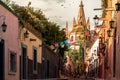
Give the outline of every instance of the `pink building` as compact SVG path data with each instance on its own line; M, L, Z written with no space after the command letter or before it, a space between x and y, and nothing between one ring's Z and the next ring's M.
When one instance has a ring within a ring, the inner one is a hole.
M7 29L4 33L2 30L1 25L0 27L0 80L19 80L20 78L19 79L20 74L19 67L20 57L19 59L20 53L19 37L19 27L18 18L11 10L8 6L7 6L0 0L0 25L4 24L3 23L4 18L5 20L5 24L7 25Z

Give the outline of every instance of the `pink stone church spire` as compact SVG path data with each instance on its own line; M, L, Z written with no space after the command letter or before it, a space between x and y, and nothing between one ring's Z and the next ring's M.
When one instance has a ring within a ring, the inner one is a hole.
M88 17L87 24L86 25L88 30L90 30L90 21Z
M66 37L69 38L69 34L68 25L68 21L66 21Z
M76 23L75 16L73 19L73 29L77 24Z
M86 26L86 21L84 11L84 6L82 0L79 6L79 10L77 19L78 23L78 25L81 25Z

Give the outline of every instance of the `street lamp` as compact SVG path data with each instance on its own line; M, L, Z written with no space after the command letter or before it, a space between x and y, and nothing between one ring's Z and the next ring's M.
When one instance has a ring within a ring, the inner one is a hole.
M115 22L116 21L112 20L110 21L109 22L110 28L114 28L114 24Z
M100 27L98 26L99 20L99 18L96 14L93 19L94 19L95 25L96 27Z
M111 30L107 30L107 33L108 37L111 37Z
M6 16L2 15L0 17L1 19L3 16L3 24L1 25L3 33L4 31L5 33L7 26L5 23L5 17ZM2 39L1 35L0 34L0 43Z
M4 17L3 18L3 24L1 25L3 33L4 31L5 33L7 26L5 23L5 18L7 18L3 15L1 15L0 18Z
M24 34L24 38L28 38L29 33L28 33L27 29Z
M107 33L108 37L113 37L115 35L111 35L112 32L112 28L113 29L117 28L115 26L115 22L116 21L112 20L110 21L109 22L110 28L111 29L107 30Z
M2 25L1 25L3 33L4 31L5 33L7 26L4 21Z
M102 43L102 37L99 37L99 42Z
M96 14L94 18L93 18L95 22L95 26L98 27L100 26L98 26L99 22L99 18L100 19ZM116 7L115 11L120 11L120 3L118 1L115 5L115 9ZM109 9L107 10L107 7L106 9L98 8L93 10L100 10L112 11L110 10ZM113 27L115 25L113 23L115 22L112 20L110 22L110 26ZM115 10L112 9L113 12Z
M120 11L120 3L118 1L115 5L116 9L116 11Z

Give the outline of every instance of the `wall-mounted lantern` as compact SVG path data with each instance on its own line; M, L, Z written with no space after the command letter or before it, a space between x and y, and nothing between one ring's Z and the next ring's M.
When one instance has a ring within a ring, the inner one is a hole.
M1 25L3 33L4 32L5 32L7 28L7 25L5 23L5 18L7 18L3 15L1 15L0 18L4 17L3 18L3 24Z
M96 27L100 27L98 26L99 22L99 18L96 14L93 19L94 19L95 25Z
M27 30L26 30L24 34L24 38L28 38L29 34Z
M116 11L120 11L120 3L118 1L115 5L116 9Z
M108 37L112 37L111 34L112 31L111 30L107 30L107 33Z
M102 43L102 37L99 37L99 42Z
M107 33L108 37L113 37L115 35L112 35L113 29L117 28L115 26L115 22L116 21L112 20L110 21L109 22L110 28L111 29L107 30Z
M114 26L115 21L114 20L110 20L112 21L109 21L110 28L114 28L115 24Z

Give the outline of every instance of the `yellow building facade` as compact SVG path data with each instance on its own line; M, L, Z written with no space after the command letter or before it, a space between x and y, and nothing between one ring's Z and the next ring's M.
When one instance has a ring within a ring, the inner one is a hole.
M32 27L32 26L27 23L26 26L27 27L21 28L20 34L21 42L21 78L24 79L35 79L39 78L37 79L41 78L41 67L42 59L41 61L42 57L41 58L42 54L42 38L40 33L38 32L33 28Z

